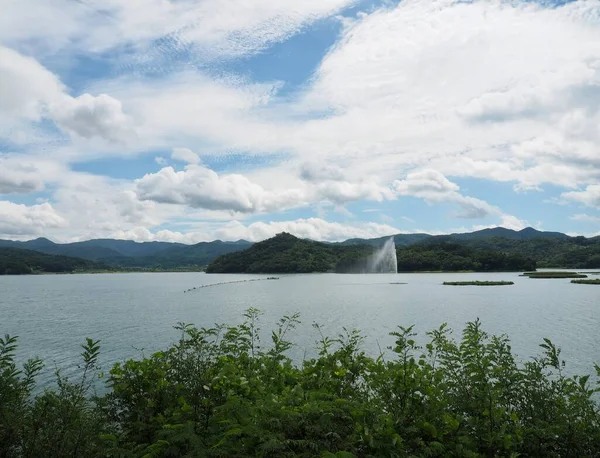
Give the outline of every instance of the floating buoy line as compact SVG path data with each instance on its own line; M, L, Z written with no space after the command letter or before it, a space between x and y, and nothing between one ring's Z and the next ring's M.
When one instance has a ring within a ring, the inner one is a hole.
M185 290L184 289L184 293L190 292L196 290L209 287L224 285L239 283L251 282L271 280L277 280L280 278L278 277L266 277L268 278L249 279L224 282L215 283L203 285Z

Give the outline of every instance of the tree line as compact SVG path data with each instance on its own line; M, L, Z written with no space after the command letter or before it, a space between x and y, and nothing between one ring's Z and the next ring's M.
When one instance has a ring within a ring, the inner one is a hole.
M21 275L39 273L65 273L107 268L101 264L78 258L63 256L50 255L31 250L12 248L0 248L0 275Z

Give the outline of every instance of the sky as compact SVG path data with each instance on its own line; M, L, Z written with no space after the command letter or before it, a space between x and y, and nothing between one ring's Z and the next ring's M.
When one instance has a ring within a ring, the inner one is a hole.
M527 227L589 236L600 234L600 0L551 1L487 0L0 0L0 238L25 240L43 236L59 242L104 238L193 243L218 239L259 241L286 230L300 237L329 241L417 232L436 234L469 231L499 226L517 230Z

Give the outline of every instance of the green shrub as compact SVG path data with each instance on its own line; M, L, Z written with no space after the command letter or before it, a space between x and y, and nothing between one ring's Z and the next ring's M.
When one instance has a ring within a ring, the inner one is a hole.
M589 377L566 376L558 347L544 339L541 356L524 363L516 362L507 337L486 335L479 321L467 323L460 339L455 340L446 324L428 333L428 343L420 348L412 327L396 329L389 356L369 357L361 348L363 337L356 331L344 329L335 339L323 335L319 326L318 356L295 364L286 354L292 346L290 335L299 323L298 315L284 317L272 333L269 346L260 341L259 312L250 308L242 325L199 329L187 324L177 325L182 337L172 346L147 358L114 364L107 381L109 392L103 397L91 396L99 345L89 339L84 348L81 376L77 384L58 377L58 388L32 397L33 379L42 366L39 361L28 362L21 372L14 363L15 339L5 338L0 345L0 456L145 457L491 457L600 457L600 410L595 397L599 390Z

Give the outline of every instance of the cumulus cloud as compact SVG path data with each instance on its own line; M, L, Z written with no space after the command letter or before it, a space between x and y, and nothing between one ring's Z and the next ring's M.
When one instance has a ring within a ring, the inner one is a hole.
M244 214L253 213L276 212L320 202L327 202L337 206L350 202L364 199L378 201L395 198L393 192L388 188L380 186L373 182L363 182L353 183L342 181L327 181L306 186L278 188L266 188L239 174L220 175L205 166L189 164L183 171L176 171L171 167L165 167L156 173L147 174L136 182L136 190L140 199L163 203L184 205L211 210L225 210Z
M65 227L66 223L65 219L57 213L50 203L29 206L8 201L0 201L0 236L14 238L18 238L43 234L46 229Z
M143 200L150 200L162 203L183 204L198 208L204 208L214 210L229 210L244 213L263 211L266 192L262 187L252 182L242 175L234 174L221 177L215 172L202 166L187 166L185 171L176 171L171 167L166 167L153 174L148 174L136 181L138 197Z
M40 190L44 188L44 182L35 166L21 163L14 163L10 164L7 160L0 159L0 194L25 193L29 193Z
M597 216L585 214L577 214L570 216L570 219L575 221L592 223L599 224L600 224L600 216Z
M598 160L592 147L598 129L573 128L569 120L582 112L596 127L600 93L598 57L600 50L600 1L579 1L552 8L533 2L476 1L470 2L448 0L432 2L405 0L394 7L382 8L349 23L342 38L325 57L301 103L304 108L330 114L305 124L295 140L301 149L315 155L344 158L363 171L392 174L407 167L426 166L451 176L475 176L487 179L518 182L529 188L545 183L558 183L571 186L599 178L590 169ZM539 49L552 49L552 53L542 53ZM549 143L556 145L548 151Z
M171 159L182 162L190 164L200 164L201 162L200 156L187 148L174 148L171 155Z
M344 179L344 174L341 168L337 166L323 163L323 162L312 161L303 163L300 167L300 175L303 180L310 181L320 181L329 180L338 181Z
M254 53L275 42L284 40L304 25L338 12L353 1L337 0L226 2L110 0L65 8L66 0L33 0L25 8L23 2L10 2L0 17L0 41L20 52L0 47L0 119L5 123L51 120L76 143L42 151L81 161L83 155L104 155L104 149L85 150L79 140L103 139L113 143L128 141L136 132L135 144L112 148L111 155L170 150L175 145L185 145L192 149L173 151L171 159L188 164L182 172L168 167L121 187L119 193L101 193L106 180L94 181L76 208L89 211L90 227L128 231L136 225L164 221L164 214L182 216L189 208L246 214L282 211L304 205L327 202L338 207L356 200L379 201L412 195L431 204L454 204L463 218L495 217L515 228L524 222L475 197L463 195L451 177L464 176L515 183L515 190L535 190L549 182L567 188L560 200L598 208L600 105L600 1L594 0L572 2L547 8L546 2L486 0L403 1L374 8L345 22L338 42L329 50L309 81L298 90L280 91L286 82L263 80L259 83L231 75L204 73L196 70L179 73L181 67L166 65L182 56L193 60L203 55L204 63ZM59 49L86 53L127 51L128 62L114 67L115 80L98 80L81 95L71 95L56 76L27 55L43 55ZM260 172L218 174L200 164L198 155L232 153L260 154L287 153L300 168L272 167ZM40 190L48 180L35 171L11 163L9 173L0 175L0 192L28 192ZM77 187L68 185L60 195L61 215L69 202L77 203ZM131 219L107 208L120 199L131 204ZM62 14L63 21L40 20ZM141 76L150 68L153 78ZM23 137L14 129L10 138Z
M592 207L600 210L600 185L596 184L587 186L584 190L578 191L567 192L561 194L560 199L563 202L570 202L579 203L589 207Z
M40 119L48 104L60 96L64 89L58 78L32 58L24 56L6 47L0 46L0 117L4 122L21 118L36 121Z
M50 115L60 128L69 133L88 139L96 137L119 143L125 143L133 134L131 120L123 112L121 102L108 95L104 94L95 97L89 94L84 94L78 97L61 97L59 101L50 106Z
M58 162L28 155L0 155L0 194L27 194L43 190L48 183L55 183L62 179L68 171L67 167Z
M153 232L141 227L113 233L113 237L141 241L162 241L186 243L195 243L217 239L231 241L243 239L254 242L258 242L274 236L282 232L288 232L298 237L324 241L341 241L351 238L373 238L394 235L402 231L390 225L374 223L355 223L349 224L329 222L319 218L309 218L289 221L256 222L246 225L238 221L232 221L220 226L207 225L199 230L183 233L175 231L165 230Z
M224 226L215 232L216 237L230 240L245 239L252 241L260 241L273 236L281 232L288 232L298 237L326 241L339 241L351 238L373 238L397 234L401 230L385 224L371 223L346 224L329 222L319 218L309 218L292 221L268 222L257 222L246 226L239 222L235 221Z
M462 218L472 219L481 218L498 212L498 210L482 200L460 194L458 185L448 180L444 175L437 171L433 170L421 170L423 171L413 172L408 174L405 180L396 180L394 183L395 190L402 196L411 196L424 199L429 204L449 203L458 204L463 211L457 215Z
M0 119L9 124L16 124L22 120L39 121L44 118L54 121L63 131L85 138L99 137L112 142L123 142L133 134L131 120L123 113L121 103L117 100L105 94L95 97L89 94L73 97L69 95L57 76L52 73L32 58L24 56L11 49L0 46Z
M340 180L340 171L334 166L319 166L315 163L344 163L344 173L359 176L380 175L387 183L414 167L429 167L449 176L466 176L517 183L518 190L535 189L546 182L574 188L600 178L594 146L597 142L600 82L597 57L600 53L600 5L597 1L573 2L553 8L530 2L479 1L467 2L448 0L433 2L406 0L393 7L385 7L348 21L341 38L324 58L310 83L298 97L282 98L278 93L281 82L252 83L236 77L215 78L199 73L171 74L163 79L141 80L129 78L102 82L138 122L143 140L166 146L171 138L184 138L194 151L216 153L247 151L256 154L290 152L306 163L299 172L303 180L325 179ZM541 48L553 49L552 54L539 52Z

